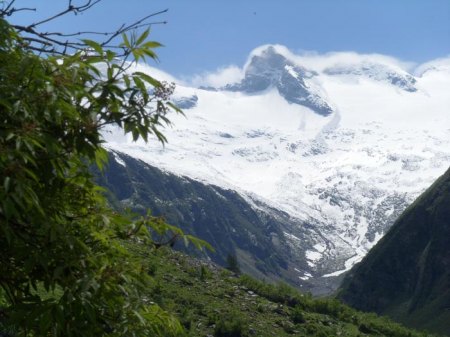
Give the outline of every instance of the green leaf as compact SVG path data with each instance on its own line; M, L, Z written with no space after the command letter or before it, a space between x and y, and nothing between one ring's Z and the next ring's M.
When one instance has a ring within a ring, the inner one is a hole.
M11 132L7 135L6 140L7 141L8 141L12 139L15 135L13 132Z
M133 76L133 80L137 87L142 93L147 91L147 90L144 83L139 76Z
M162 83L151 76L142 72L134 72L133 75L137 75L140 78L145 81L152 86L156 88L157 87L161 87Z
M131 130L133 141L137 141L139 137L139 133L138 129L134 128Z
M126 86L126 88L129 88L131 83L130 82L129 76L125 74L123 77L124 82Z
M128 37L125 33L122 34L123 44L126 48L131 49L131 47Z
M176 112L184 116L185 116L184 112L177 106L171 102L167 102L166 105L173 109Z
M136 43L136 45L139 45L143 43L148 36L150 32L150 29L146 29L148 30L145 30L137 40Z
M103 55L103 50L102 46L98 43L92 40L84 39L82 39L82 42L86 44L86 45L90 47L100 55Z
M4 178L4 185L3 183L4 187L5 193L8 193L10 185L11 180L9 176L8 176Z
M99 63L103 62L104 60L101 56L97 56L89 55L89 56L85 58L85 60L88 64L92 64ZM100 75L100 74L99 70L94 67L90 69L96 72L96 75Z
M200 250L204 250L202 249L205 248L212 252L214 252L215 251L213 247L207 242L191 235L185 235L185 239L194 244L195 247Z
M159 60L157 54L150 49L143 49L143 54L144 54L149 57L157 61Z
M107 70L107 76L108 80L111 80L113 77L113 69L110 67L108 67Z
M155 48L161 47L165 46L160 43L155 41L149 41L147 42L141 46L143 47L152 49Z
M106 59L110 62L112 62L116 56L116 53L110 50L107 50L105 54L106 55Z

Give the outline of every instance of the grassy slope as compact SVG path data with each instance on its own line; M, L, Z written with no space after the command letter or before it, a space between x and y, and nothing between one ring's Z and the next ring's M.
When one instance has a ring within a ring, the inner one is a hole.
M332 299L314 299L308 295L304 295L285 285L271 285L257 281L247 276L239 277L206 261L197 260L175 251L161 249L156 253L152 254L148 260L150 273L154 274L156 282L149 290L149 297L165 309L176 314L186 329L188 336L228 336L232 337L247 336L405 336L428 336L430 335L409 330L385 318L381 318L375 315L358 312ZM142 247L130 247L138 253L142 253Z

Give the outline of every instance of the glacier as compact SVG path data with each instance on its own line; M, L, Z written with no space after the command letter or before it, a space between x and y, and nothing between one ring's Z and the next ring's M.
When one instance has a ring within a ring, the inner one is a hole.
M296 55L283 46L270 45L255 48L234 82L216 86L205 83L195 86L144 65L134 66L156 77L177 82L174 101L182 103L185 115L168 116L174 125L163 131L169 142L164 147L156 141L134 141L119 130L111 129L104 133L107 148L125 153L162 169L236 191L256 205L258 200L285 212L310 228L310 238L297 237L296 227L285 233L289 244L303 254L308 267L294 268L293 272L298 273L300 285L306 282L319 282L338 277L357 263L384 234L403 210L423 191L449 167L450 159L450 59L443 59L422 65L411 65L383 55L361 55L354 53L332 53L321 55Z

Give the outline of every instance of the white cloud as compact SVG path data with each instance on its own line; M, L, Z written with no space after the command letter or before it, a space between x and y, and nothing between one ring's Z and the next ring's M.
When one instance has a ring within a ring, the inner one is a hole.
M390 56L379 54L360 54L352 51L342 52L332 52L321 54L315 51L302 51L295 53L289 50L286 46L275 44L269 44L260 46L252 50L250 53L244 68L245 69L251 61L252 57L260 54L270 46L275 48L276 52L284 56L288 59L297 64L306 68L320 72L326 68L338 65L345 65L367 63L374 63L386 65L392 68L397 68L398 70L409 71L415 67L415 63L403 61L399 59Z
M405 71L409 72L417 65L410 62L406 62L390 56L378 54L359 54L355 52L332 52L324 54L320 54L314 51L302 51L298 53L293 52L283 45L273 44L268 44L257 47L250 52L246 62L243 67L232 65L220 68L212 72L206 72L192 76L191 78L184 79L184 82L194 87L205 86L209 86L218 88L229 84L238 82L244 77L245 71L254 56L260 55L266 49L270 46L274 47L276 51L294 63L314 71L320 72L329 67L339 66L345 65L349 66L357 64L370 63L382 64L401 72Z
M414 72L416 76L422 77L421 76L426 72L433 70L443 70L447 72L450 72L450 55L448 56L443 58L439 58L422 64L417 67Z
M223 67L218 69L214 72L206 72L195 76L189 81L195 86L202 86L221 87L231 83L235 83L239 81L243 78L243 69L234 65L229 65L231 66Z
M415 64L410 62L406 62L390 56L378 54L361 54L351 51L346 52L334 52L323 54L317 54L315 55L310 53L296 56L295 60L299 63L308 68L318 71L322 71L326 68L338 65L350 65L368 63L380 64L388 66L397 70L409 71L413 68Z
M273 47L277 53L282 55L287 58L293 61L296 57L296 55L289 50L286 46L277 44L265 44L267 45L262 45L258 47L257 47L251 51L243 68L246 69L250 63L253 57L261 55L261 53L269 47Z
M160 70L145 64L139 64L134 66L131 70L141 71L145 72L158 79L170 82L174 82L181 86L192 87L208 86L218 88L222 87L228 84L237 83L244 77L245 71L254 56L259 55L270 46L274 47L277 52L285 57L295 64L320 73L327 68L339 66L346 66L350 67L359 66L366 64L377 64L386 66L400 73L407 72L419 77L428 71L436 69L450 71L450 56L430 61L419 65L415 63L402 60L391 56L379 54L361 54L353 51L339 52L332 52L321 54L315 51L310 51L302 50L295 53L290 50L285 46L276 44L268 44L257 47L250 52L246 62L242 67L232 65L221 67L214 71L201 73L185 78L180 79Z
M151 76L160 81L175 82L173 83L182 84L184 82L167 73L163 71L143 63L137 63L139 64L134 64L129 70L130 72L137 71L143 72L150 75Z

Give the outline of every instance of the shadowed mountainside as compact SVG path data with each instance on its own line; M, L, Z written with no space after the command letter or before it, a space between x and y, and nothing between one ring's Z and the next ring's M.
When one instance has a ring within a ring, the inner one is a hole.
M389 231L369 253L360 264L356 265L346 277L339 293L338 297L348 304L358 309L366 311L372 311L389 316L409 326L416 328L427 329L431 331L450 335L450 169L441 177L404 212Z
M244 198L236 192L200 182L189 178L168 173L119 152L112 150L106 171L97 176L98 183L107 188L109 201L118 209L128 208L133 211L144 215L149 208L155 216L162 216L170 223L180 227L183 231L206 241L214 247L215 252L206 252L209 258L222 266L226 266L228 254L236 256L243 272L250 274L260 279L271 281L283 280L297 287L301 281L298 277L298 270L308 268L307 260L303 257L306 247L294 252L286 240L285 230L292 227L297 228L296 235L307 239L308 235L307 231L308 224L297 224L298 220L290 217L285 213ZM181 242L176 242L175 249L187 250ZM324 292L330 292L329 285L325 283L322 287ZM200 254L195 250L189 250L190 254Z

